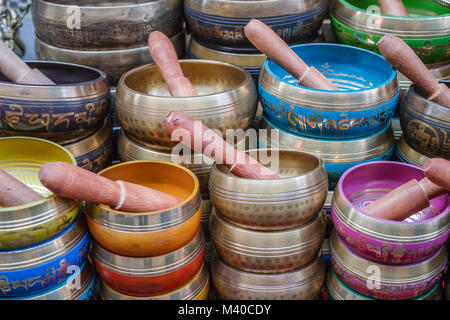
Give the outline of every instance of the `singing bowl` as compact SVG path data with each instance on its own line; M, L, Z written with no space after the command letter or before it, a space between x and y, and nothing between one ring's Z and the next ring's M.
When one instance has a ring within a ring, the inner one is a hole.
M183 29L183 9L181 0L154 0L120 1L104 0L98 1L82 0L75 3L69 0L38 0L32 2L32 15L36 33L39 38L53 46L69 49L88 50L127 49L147 45L148 35L151 31L159 30L171 38ZM80 28L75 24L80 22Z
M300 1L296 0L248 1L238 1L228 0L224 1L214 0L199 1L193 0L186 0L184 7L187 25L194 37L208 43L237 48L247 48L256 52L256 49L244 34L244 28L252 18L256 18L270 27L285 41L290 44L311 41L316 37L327 11L328 1L324 0Z
M209 230L209 225L210 217L212 209L212 202L209 200L203 200L202 203L202 210L201 227L206 241L211 241L211 238Z
M405 141L413 148L417 151L429 157L438 157L450 159L450 108L436 103L426 99L421 91L414 86L411 86L400 107L400 122L404 135ZM450 82L446 85L450 87Z
M256 113L258 100L256 87L249 73L240 67L225 63L206 60L180 60L180 65L185 76L191 81L199 96L185 97L171 97L166 84L161 75L156 65L147 65L131 70L122 76L118 84L115 102L115 106L119 122L128 135L138 141L151 145L153 149L169 151L179 143L172 140L170 135L164 126L163 121L168 112L180 110L189 114L211 129L218 129L225 138L227 129L239 129L246 130L250 125Z
M213 208L210 219L210 230L211 238L219 255L225 262L234 267L244 271L259 273L277 273L289 271L302 267L314 260L321 248L325 233L325 221L320 213L307 224L297 228L287 230L267 232L268 231L254 231L235 226L222 218L217 210Z
M450 62L450 57L448 50L450 35L450 9L440 5L433 0L404 0L403 2L409 13L409 17L403 17L380 14L377 0L337 0L334 4L330 14L332 26L336 39L340 43L356 46L379 53L377 43L386 34L391 34L399 37L409 45L424 63L430 67L442 65Z
M302 268L287 272L274 274L269 274L251 273L237 269L225 263L215 254L211 268L211 278L218 295L225 300L316 300L319 296L320 291L326 275L323 260L320 256L306 266Z
M380 161L367 163L355 166L344 173L339 181L333 196L332 207L332 216L335 229L350 248L358 254L377 263L394 264L398 265L420 262L430 258L446 243L450 232L449 228L450 222L450 196L446 194L431 200L429 207L401 222L385 220L371 216L363 212L363 208L390 191L413 179L422 180L424 176L422 169L412 165L399 162Z
M327 280L327 287L330 299L331 300L377 300L363 295L352 289L340 280L332 268L328 271ZM443 292L441 284L437 283L430 291L421 296L411 299L414 300L442 300Z
M113 146L113 133L110 119L107 117L99 129L91 135L77 142L62 145L75 156L78 166L96 173L111 165Z
M68 277L67 272L67 268L82 265L86 259L88 249L90 245L90 237L84 219L80 213L80 217L75 221L61 234L43 243L25 248L16 250L12 250L0 251L0 297L9 297L30 295L47 290L62 282Z
M331 257L331 261L333 268L340 279L348 286L359 293L369 297L380 299L409 299L418 297L430 291L440 280L446 269L448 261L447 250L445 246L435 253L428 259L415 264L399 265L390 265L378 263L364 258L352 252L352 250L344 244L336 232L332 232L330 239Z
M84 66L59 62L33 61L26 63L32 68L37 68L57 84L52 86L44 85L29 85L12 83L2 75L0 75L0 124L3 133L10 136L31 136L51 140L58 143L68 143L84 137L100 126L104 119L110 104L110 89L105 75L102 71Z
M141 160L160 161L170 162L182 165L192 171L197 177L199 181L201 194L203 199L209 199L209 195L208 184L210 172L213 166L214 162L212 159L205 156L203 154L195 153L191 155L184 155L180 149L178 153L161 151L154 149L150 146L136 141L123 130L120 130L117 146L119 157L122 162ZM244 137L237 137L238 142L235 144L235 148L239 150L245 150L248 144Z
M395 152L395 156L398 161L414 165L418 167L423 167L424 163L428 161L430 158L423 155L415 150L410 146L406 142L403 136L403 134L396 146Z
M77 166L74 156L61 146L49 141L36 138L20 137L0 138L0 168L21 181L42 195L44 199L22 205L11 207L0 207L0 250L11 250L25 248L45 241L63 232L75 219L80 211L81 205L80 201L61 198L52 193L41 184L38 178L38 174L40 167L49 162L58 161L65 162Z
M61 61L81 64L100 69L105 73L111 86L117 86L121 76L128 71L139 66L153 62L148 46L146 45L135 48L131 48L108 50L79 50L56 47L49 44L36 37L35 43L36 55L40 60L46 60ZM181 32L171 37L171 41L175 48L177 54L180 58L184 56L185 48L185 32L183 29Z
M355 165L372 161L385 160L391 159L395 148L395 142L393 130L389 124L376 133L360 138L345 140L319 139L292 133L282 129L271 122L266 117L261 121L259 134L260 146L266 146L270 148L276 148L292 150L293 149L312 154L319 158L323 161L328 176L329 186L329 190L334 190L339 179L344 172Z
M182 287L192 280L192 279L199 271L204 261L205 241L202 231L199 229L192 239L184 246L176 250L163 255L151 257L136 258L118 255L103 248L98 244L94 242L93 249L94 262L97 272L104 282L111 288L125 294L135 296L146 296L166 294Z
M308 65L315 67L334 83L338 87L339 91L322 90L304 87L297 84L297 80L269 58L265 62L261 73L258 86L265 117L277 126L291 132L315 138L340 140L365 137L379 131L389 123L394 113L395 108L398 102L399 92L397 80L397 73L381 55L359 48L338 44L321 43L295 45L291 47Z
M167 162L153 161L134 161L114 165L99 172L98 174L112 180L121 180L149 187L169 194L184 199L180 205L160 211L141 213L128 213L114 210L107 206L90 202L85 202L85 209L89 229L97 243L106 249L120 255L135 257L149 257L162 255L175 250L187 244L198 231L202 214L201 199L198 180L192 172L182 166Z
M122 293L115 290L108 286L104 281L100 281L100 298L103 300L206 300L209 292L209 273L207 269L203 264L200 269L195 275L191 281L184 286L178 289L166 294L143 297L133 296Z

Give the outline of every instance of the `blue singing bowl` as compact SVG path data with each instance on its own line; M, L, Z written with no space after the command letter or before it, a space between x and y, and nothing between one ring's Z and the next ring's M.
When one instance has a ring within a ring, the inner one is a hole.
M332 91L307 88L297 84L297 80L272 60L267 59L261 72L259 80L259 87L260 99L264 109L264 115L277 126L290 132L315 138L336 139L352 139L367 136L379 131L389 123L394 113L399 97L399 88L397 78L397 73L382 56L367 50L350 46L326 43L307 44L297 45L291 47L308 65L313 66L321 72L335 84L340 90Z
M76 220L69 226L65 232L41 244L18 250L0 251L0 298L33 295L50 289L65 281L65 279L69 276L67 270L76 266L80 266L85 262L90 243L90 236L83 215L80 213Z

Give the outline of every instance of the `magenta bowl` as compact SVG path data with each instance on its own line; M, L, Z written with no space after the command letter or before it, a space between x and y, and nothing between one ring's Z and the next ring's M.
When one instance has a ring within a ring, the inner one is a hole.
M387 220L376 218L364 213L361 209L395 188L412 179L421 180L424 176L422 169L410 164L388 161L379 161L358 165L346 171L341 177L333 195L331 212L334 226L337 232L350 249L362 256L373 261L396 265L417 263L433 256L447 241L450 231L450 196L446 194L432 200L429 207L401 222Z

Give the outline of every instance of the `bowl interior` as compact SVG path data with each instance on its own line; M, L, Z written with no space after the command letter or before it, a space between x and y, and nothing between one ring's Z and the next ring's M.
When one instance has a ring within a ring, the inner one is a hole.
M410 16L409 18L414 17L433 16L446 14L450 14L450 9L437 3L437 1L431 0L404 0L402 1L407 9ZM369 7L374 5L379 6L378 1L376 0L347 0L341 2L349 4L365 12L366 12Z
M0 168L21 181L41 194L46 197L53 194L49 190L42 185L39 180L38 175L40 167L47 163L56 161L65 162L76 165L76 161L71 153L62 147L54 143L40 139L20 137L13 137L9 138L0 138Z
M74 65L62 63L34 62L26 62L32 68L36 68L38 69L49 78L58 85L82 84L96 81L102 76L100 72L90 68ZM5 82L13 84L12 82L1 74L0 75L0 82Z
M341 189L343 194L353 205L356 209L361 210L372 202L386 194L390 191L413 179L421 180L424 176L423 171L419 168L411 165L395 162L384 161L380 162L374 162L361 165L355 167L342 176ZM430 201L431 205L427 208L405 220L404 223L413 223L433 218L443 213L445 214L448 209L449 203L449 199L448 195L443 195Z
M252 150L245 152L265 166L270 168L280 176L283 178L297 177L308 173L316 169L319 165L319 159L311 154L296 151L284 150L259 149L257 150ZM225 174L230 174L229 168L224 165L218 165L217 167L219 171ZM233 177L237 176L232 175Z
M319 44L308 44L296 45L291 47L308 65L313 66L328 78L342 91L364 91L383 86L392 81L397 74L390 65L382 56L364 49L338 44ZM297 84L297 80L272 60L267 59L265 65L267 71L280 81L302 88L306 88ZM311 90L324 91L322 90L307 88Z
M149 161L138 161L134 162L128 162L110 167L98 173L101 175L112 180L120 180L149 187L184 199L189 199L194 196L198 189L198 184L195 183L194 175L182 167L169 164L165 162Z
M200 96L220 93L234 89L244 82L247 78L246 73L243 69L232 65L217 63L210 61L182 61L181 59L180 64L184 75L189 79ZM124 80L127 87L142 94L157 96L171 97L168 88L156 65L150 65L129 74Z

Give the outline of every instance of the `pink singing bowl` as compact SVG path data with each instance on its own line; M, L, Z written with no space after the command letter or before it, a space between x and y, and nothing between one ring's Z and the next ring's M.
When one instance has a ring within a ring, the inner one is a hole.
M400 265L417 263L433 256L447 241L450 231L450 196L446 194L432 200L429 207L401 222L387 220L376 218L364 213L361 209L395 188L412 179L421 180L424 176L422 169L412 165L398 162L384 161L377 161L358 165L346 171L341 177L333 195L332 206L332 217L334 226L337 232L349 248L364 257L373 261L388 264Z

